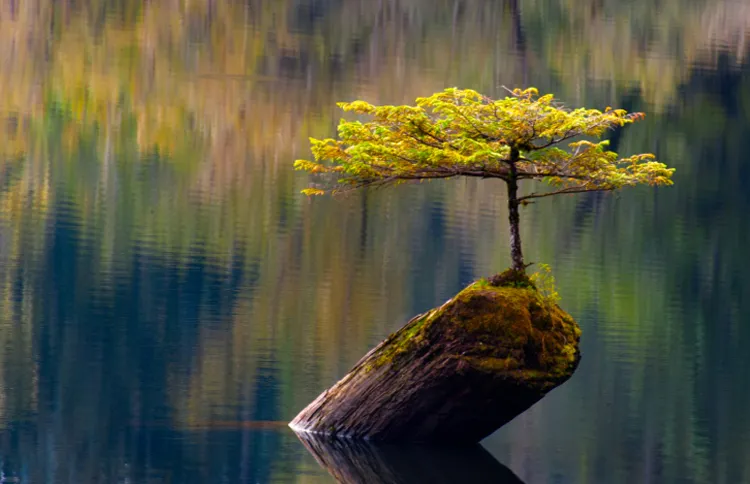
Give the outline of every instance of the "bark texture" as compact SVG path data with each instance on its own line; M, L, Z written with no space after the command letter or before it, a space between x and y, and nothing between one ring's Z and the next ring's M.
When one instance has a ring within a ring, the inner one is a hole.
M297 434L301 441L321 466L325 468L340 484L413 484L418 483L441 484L469 483L476 484L524 484L521 480L510 470L499 462L480 445L465 447L435 447L416 445L377 445L363 441L323 438L310 434Z
M516 180L511 180L507 182L508 192L508 206L510 233L510 242L512 265L513 270L525 272L525 267L522 249L520 230L520 226L519 203L517 197L518 186Z
M520 222L518 192L518 177L516 164L520 155L516 148L512 148L510 160L510 168L508 177L506 181L508 197L508 207L510 234L510 242L512 265L512 270L523 272L525 271L525 266L523 258L522 247L520 232Z
M496 287L485 281L478 281L462 291L442 306L415 317L362 358L348 374L304 409L289 425L297 431L391 442L421 442L476 443L528 408L572 375L580 358L578 347L580 330L572 318L556 305L545 301L533 287Z

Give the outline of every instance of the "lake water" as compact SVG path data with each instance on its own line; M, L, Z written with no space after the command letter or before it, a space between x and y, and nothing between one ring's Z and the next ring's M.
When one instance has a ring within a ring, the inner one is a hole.
M648 113L645 121L610 135L612 148L625 155L647 151L677 169L674 187L539 201L521 213L527 260L552 264L565 307L581 323L583 360L573 379L489 438L471 455L421 449L384 449L378 456L405 476L399 482L433 482L435 468L451 483L450 467L479 468L463 482L588 483L750 483L750 103L750 4L739 0L254 0L218 2L211 0L100 1L6 0L0 2L0 482L43 483L137 482L160 483L322 483L335 481L284 424L365 353L414 314L441 303L473 279L500 271L509 265L504 187L491 181L451 181L360 193L338 200L300 196L309 179L291 168L294 159L309 156L307 137L333 136L340 115L334 102L362 98L374 103L404 103L453 85L502 97L504 86L535 86L575 106L615 106Z

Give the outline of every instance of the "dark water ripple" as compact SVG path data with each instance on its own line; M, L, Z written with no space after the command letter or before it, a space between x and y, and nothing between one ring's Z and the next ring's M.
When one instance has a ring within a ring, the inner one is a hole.
M572 380L485 441L476 479L509 476L531 483L723 483L750 482L750 359L748 226L747 151L750 104L748 6L738 1L508 1L397 0L385 2L287 1L65 2L0 2L0 331L0 482L332 482L332 476L284 425L305 405L344 373L361 355L415 314L441 303L472 280L508 266L504 186L488 181L448 181L309 201L298 193L310 180L292 169L293 159L308 156L308 137L333 136L339 115L334 102L361 98L377 103L401 103L452 85L502 96L502 86L531 85L557 93L568 105L617 106L649 114L641 124L608 134L612 148L624 154L649 151L677 169L674 188L541 201L524 210L522 230L528 260L552 264L564 305L580 322L584 332L582 365ZM451 458L413 449L347 451L337 455L351 464L361 457L416 482ZM394 456L415 456L411 466Z

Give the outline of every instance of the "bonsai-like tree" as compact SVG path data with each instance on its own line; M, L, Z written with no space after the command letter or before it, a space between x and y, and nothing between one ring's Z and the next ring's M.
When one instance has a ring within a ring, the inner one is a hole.
M341 120L338 129L339 139L310 139L315 161L297 160L294 167L313 173L334 173L338 179L333 185L307 188L303 193L314 195L421 180L443 179L461 176L502 179L507 185L512 270L525 273L519 227L519 206L537 198L594 191L610 191L639 184L670 185L674 170L654 160L653 154L639 154L624 158L607 149L608 141L593 141L609 130L622 127L644 117L642 113L629 113L620 109L570 109L555 101L552 94L540 96L535 88L511 90L505 99L495 100L471 90L461 90L453 88L416 100L416 106L375 106L363 101L338 104L342 109L374 118L369 122ZM553 188L539 192L519 193L519 184L527 180L544 181Z

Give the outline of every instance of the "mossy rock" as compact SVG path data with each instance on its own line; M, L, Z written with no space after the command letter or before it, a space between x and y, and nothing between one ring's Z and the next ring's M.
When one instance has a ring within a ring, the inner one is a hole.
M558 306L542 297L532 285L495 286L493 281L482 280L472 284L441 306L416 317L370 352L340 381L301 412L290 425L297 430L386 441L444 441L471 443L479 441L532 405L572 375L580 359L579 347L580 330L573 318Z
M376 360L372 361L369 370L388 364L390 371L398 371L401 366L408 365L410 357L429 347L431 357L453 357L479 370L522 380L539 380L544 384L553 384L555 377L568 378L577 364L579 356L578 345L581 333L580 328L570 315L555 304L547 302L533 287L496 287L483 279L469 286L443 305L415 318L385 341Z

